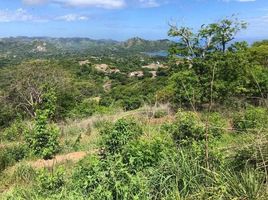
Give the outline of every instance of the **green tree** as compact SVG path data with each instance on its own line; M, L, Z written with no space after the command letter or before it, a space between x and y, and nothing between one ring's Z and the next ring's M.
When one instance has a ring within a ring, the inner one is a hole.
M232 41L237 33L242 29L246 29L246 23L238 20L233 18L227 18L223 19L216 23L212 23L207 25L202 25L200 29L195 33L191 28L187 27L179 27L175 25L171 25L168 35L172 37L179 37L179 42L174 45L170 50L170 54L184 56L191 58L200 57L204 58L207 54L211 52L220 51L225 53L227 48L227 44Z
M27 136L26 140L28 141L30 148L33 152L35 155L40 156L45 159L51 159L59 150L59 143L58 139L59 135L59 130L57 126L55 125L51 125L49 122L51 118L52 118L55 111L55 107L56 99L55 93L52 89L48 88L47 87L47 91L43 96L43 100L41 108L36 111L35 123L33 131Z
M11 69L5 71L4 74L7 80L5 88L4 98L6 102L31 117L35 117L38 109L43 109L39 107L42 106L45 97L46 89L44 85L54 88L55 94L58 100L57 105L57 110L54 112L63 112L62 105L66 110L71 102L70 99L74 102L74 95L75 93L70 81L71 79L70 75L65 71L58 66L54 64L47 61L28 61L30 62L25 62Z

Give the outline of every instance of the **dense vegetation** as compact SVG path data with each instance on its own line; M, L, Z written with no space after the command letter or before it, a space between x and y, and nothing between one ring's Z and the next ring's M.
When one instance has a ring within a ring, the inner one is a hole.
M174 42L163 40L155 42L135 38L123 43L112 41L95 41L88 39L18 38L1 39L0 44L0 142L0 199L7 199L145 199L187 199L236 199L261 200L267 199L268 191L268 64L268 41L259 41L250 46L245 42L234 42L235 35L247 27L245 23L231 17L215 23L204 25L195 32L187 27L170 26L169 36L174 37ZM169 45L169 57L151 56L145 53L167 49Z

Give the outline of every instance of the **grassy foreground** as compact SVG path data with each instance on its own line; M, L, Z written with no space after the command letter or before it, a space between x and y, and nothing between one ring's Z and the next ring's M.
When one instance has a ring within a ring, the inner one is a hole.
M112 115L95 116L77 121L71 121L59 124L61 131L60 143L61 149L58 155L68 155L72 152L82 152L83 156L66 156L65 159L47 164L43 160L43 165L36 165L36 159L32 156L22 156L24 144L19 141L13 142L2 142L1 153L1 168L0 199L120 199L242 199L266 199L268 194L267 179L268 141L267 132L267 109L250 107L248 109L234 113L227 112L199 113L191 111L179 110L176 114L170 113L168 105L156 108L144 108L133 111L116 113ZM14 161L8 161L4 159L14 159ZM3 163L7 164L3 168Z

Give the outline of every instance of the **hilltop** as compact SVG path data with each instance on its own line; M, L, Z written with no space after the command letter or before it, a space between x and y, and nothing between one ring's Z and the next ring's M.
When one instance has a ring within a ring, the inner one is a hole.
M172 42L168 40L147 40L135 37L124 41L106 40L104 39L96 40L88 38L63 38L41 37L10 37L6 38L0 38L0 57L13 57L42 56L54 56L58 55L71 54L88 54L92 55L111 54L120 54L123 52L130 52L138 54L138 53L147 52L158 51L162 50L167 51L169 47Z

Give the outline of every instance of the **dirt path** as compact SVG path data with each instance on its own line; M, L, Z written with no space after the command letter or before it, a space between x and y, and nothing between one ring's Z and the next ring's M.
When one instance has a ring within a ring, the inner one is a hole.
M63 155L57 155L54 159L48 160L38 159L40 160L34 161L30 161L29 164L34 168L51 168L56 165L65 163L69 161L74 162L74 163L77 162L85 157L88 153L83 151L79 151L81 152L75 152Z

